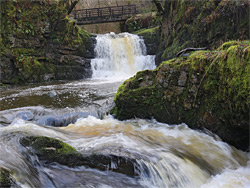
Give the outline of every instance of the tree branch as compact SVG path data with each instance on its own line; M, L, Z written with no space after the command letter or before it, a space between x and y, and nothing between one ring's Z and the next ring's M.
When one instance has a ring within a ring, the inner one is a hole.
M76 5L79 1L80 0L76 0L72 3L71 3L70 7L68 9L68 16L70 14Z
M206 50L208 48L204 47L202 48L187 48L182 50L176 54L176 57L178 57L187 52L194 51L202 50Z

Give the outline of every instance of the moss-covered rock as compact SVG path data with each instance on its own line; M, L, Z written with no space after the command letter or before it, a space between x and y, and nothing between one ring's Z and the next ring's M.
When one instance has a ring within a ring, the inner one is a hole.
M156 12L148 12L150 13L138 14L126 20L124 27L124 31L130 32L134 32L139 30L142 29L152 28L158 26L160 23L161 19Z
M232 41L224 44L215 51L198 51L194 52L188 57L183 57L172 59L162 63L159 67L152 71L145 71L139 72L133 77L123 83L118 90L115 96L115 102L116 106L111 112L118 118L122 120L135 117L144 118L154 118L159 121L174 124L185 122L192 128L206 128L220 136L225 141L243 150L247 150L249 146L249 104L250 82L249 78L250 64L250 41Z
M133 34L136 34L143 37L145 45L146 45L147 50L147 54L150 55L156 55L159 50L160 36L160 27L158 26L152 28L146 29L145 28L134 32Z
M90 77L91 74L89 62L84 59L94 58L93 45L94 40L91 35L91 34L81 29L74 20L70 19L67 15L67 8L63 1L51 0L53 1L1 1L1 12L0 16L1 20L1 33L0 52L1 82L5 84L11 84L36 82L65 79L80 79ZM59 72L59 75L65 75L57 77L58 73L57 66L63 67L66 65L72 67L69 69L62 69L67 72ZM79 72L83 72L83 74L79 76ZM73 56L78 56L78 61L77 59ZM88 71L90 74L84 74ZM68 58L63 57L68 56Z
M14 181L12 179L9 171L3 168L0 168L0 187L3 188L9 188L13 186L14 185Z
M194 1L184 0L172 0L164 2L164 11L161 24L162 31L161 35L162 35L161 51L163 51L162 60L166 60L175 57L176 54L183 49L190 47L206 47L212 50L216 49L216 47L229 40L244 40L249 39L249 24L250 8L248 0L229 1L227 0L209 0L211 1L203 0Z
M83 155L77 151L71 146L57 139L42 136L38 137L25 137L20 140L21 145L25 146L38 156L39 159L47 164L54 162L71 167L84 166L91 168L93 168L104 171L110 170L119 173L125 174L129 176L134 176L138 175L136 169L136 160L119 156L98 154L97 153L88 155ZM115 163L117 165L111 165Z

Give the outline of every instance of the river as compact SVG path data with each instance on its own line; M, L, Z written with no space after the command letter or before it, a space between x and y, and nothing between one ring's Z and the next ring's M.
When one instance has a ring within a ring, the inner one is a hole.
M63 81L40 84L32 84L25 86L12 87L7 89L1 88L0 109L0 167L7 169L12 172L13 176L17 183L14 187L42 187L47 188L60 187L82 187L91 188L95 187L106 188L115 187L182 188L246 187L250 187L250 161L249 153L243 152L221 141L219 137L209 132L203 132L190 129L187 124L171 125L158 122L154 120L134 119L123 121L117 120L107 113L114 105L113 98L120 84L138 71L148 69L155 69L154 56L146 56L146 48L142 39L135 35L124 33L118 35L112 33L97 36L97 43L95 48L96 58L91 62L93 74L91 79L67 82ZM83 155L97 153L105 155L114 155L136 160L134 167L138 172L138 176L132 177L107 170L105 171L84 167L72 168L56 163L44 166L35 155L30 155L20 143L20 139L27 136L44 136L56 138L72 146Z

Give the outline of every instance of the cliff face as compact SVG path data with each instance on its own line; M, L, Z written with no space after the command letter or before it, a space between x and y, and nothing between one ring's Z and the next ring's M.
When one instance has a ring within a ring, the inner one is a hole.
M247 150L249 146L249 104L250 82L249 78L250 64L250 41L241 42L233 41L224 44L219 48L214 51L200 51L194 52L188 57L183 57L177 58L163 62L158 68L152 71L145 71L139 72L133 77L123 83L114 97L116 106L112 111L115 116L122 120L136 117L143 118L154 118L159 121L171 124L187 123L190 127L196 129L205 128L217 134L225 141L243 150Z
M137 34L142 36L146 39L145 42L147 46L154 46L154 52L157 56L157 65L162 61L175 57L178 52L186 48L193 48L206 47L207 49L214 50L220 45L229 40L245 40L250 38L250 2L246 0L231 1L225 0L170 0L168 1L158 1L164 9L163 11L152 17L146 16L139 16L127 20L126 25L127 25L126 29L130 32L136 31ZM152 29L146 30L144 28L145 22L147 27L156 27L158 24L159 32L152 35Z
M212 50L216 48L224 42L231 40L242 40L249 39L250 35L250 27L249 23L250 13L250 2L247 0L239 0L235 1L221 0L186 0L182 1L165 1L164 8L164 12L162 18L162 35L161 54L162 60L166 60L172 58L181 50L190 47L205 47Z
M47 81L51 80L76 79L86 78L91 76L90 59L94 57L93 46L94 40L89 33L81 29L76 25L75 21L71 20L67 17L67 11L63 2L64 1L3 1L0 6L1 10L1 41L0 45L1 51L0 56L1 60L0 64L1 78L1 83L6 84L13 84L35 82Z

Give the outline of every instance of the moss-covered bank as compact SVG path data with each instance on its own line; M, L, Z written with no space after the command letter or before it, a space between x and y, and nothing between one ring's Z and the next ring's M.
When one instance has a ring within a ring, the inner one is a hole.
M250 5L248 0L239 0L235 1L223 0L169 0L167 1L157 1L164 8L161 12L135 16L126 21L126 31L133 32L144 37L146 45L149 49L153 49L153 51L149 50L149 53L156 54L157 64L163 61L176 57L176 54L183 49L188 48L193 48L206 47L207 49L214 50L220 45L230 40L250 40ZM152 28L158 27L158 31L152 33Z
M0 54L1 82L5 84L13 84L35 82L65 79L78 79L91 76L91 75L89 58L93 58L93 42L89 33L81 29L77 26L75 21L70 19L67 15L67 11L65 3L66 1L59 0L45 1L23 1L1 1L1 15L0 13L1 23Z
M241 42L235 41L225 43L217 49L213 51L198 51L194 52L188 57L182 57L169 60L164 62L155 70L138 72L135 76L124 82L119 89L115 96L115 102L116 106L112 111L116 118L123 120L136 117L143 118L154 118L159 121L174 124L185 122L192 128L205 128L217 134L225 141L243 150L247 150L249 146L249 107L250 81L249 77L250 69L250 41L245 41Z
M216 49L216 47L229 40L243 40L250 39L250 25L249 21L250 15L250 5L248 0L238 0L236 1L230 0L171 0L164 2L164 12L162 18L162 25L161 23L162 30L161 39L162 60L166 60L172 58L181 50L188 47L206 47L212 50Z

